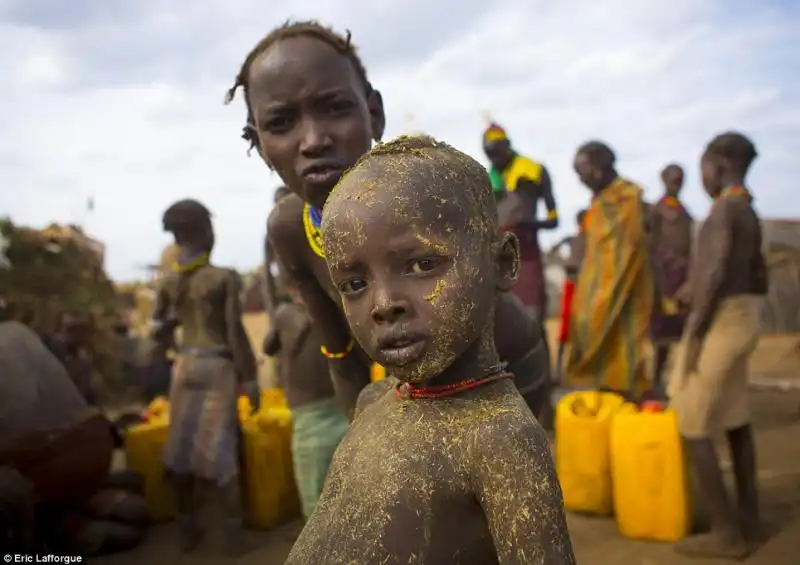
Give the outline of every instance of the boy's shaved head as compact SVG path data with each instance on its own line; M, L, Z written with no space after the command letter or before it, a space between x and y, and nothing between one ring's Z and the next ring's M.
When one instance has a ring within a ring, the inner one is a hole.
M339 206L354 198L366 203L375 202L374 186L382 180L362 178L358 183L345 182L350 175L360 176L361 172L373 165L390 169L392 176L409 181L413 178L424 181L426 190L414 195L406 195L395 202L398 213L414 215L422 211L416 204L425 199L433 198L439 200L442 205L460 206L466 229L479 229L482 236L491 242L497 240L499 228L497 208L490 181L484 167L470 156L445 143L425 135L419 136L401 136L391 141L376 146L360 158L357 162L343 177L326 202L326 217L332 217ZM410 198L417 202L409 202Z
M371 358L391 369L389 373L406 382L423 382L452 371L442 379L473 377L498 366L493 337L493 312L498 290L507 290L513 282L518 266L518 246L514 236L499 234L497 209L487 172L477 161L450 146L426 136L403 137L377 147L362 157L335 187L323 209L323 245L332 279L342 296L343 308L354 335Z

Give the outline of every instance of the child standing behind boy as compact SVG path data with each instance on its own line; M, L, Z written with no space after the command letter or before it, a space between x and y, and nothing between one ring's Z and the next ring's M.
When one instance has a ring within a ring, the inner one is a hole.
M458 151L427 137L403 137L369 151L342 179L329 197L323 210L322 237L331 277L340 295L353 337L371 358L385 367L398 384L359 412L335 454L320 501L288 557L287 565L371 563L398 564L527 565L573 565L575 560L565 520L562 495L544 433L501 362L494 343L494 310L499 294L512 287L519 267L519 246L513 234L500 234L496 207L487 175L479 163Z
M322 343L305 306L295 293L288 291L291 298L282 300L275 310L273 323L275 338L266 354L278 356L278 384L283 390L292 413L293 432L292 439L292 452L295 477L300 497L303 515L306 520L311 516L321 492L334 452L348 428L348 420L336 398L332 382L328 370L328 362L321 352Z

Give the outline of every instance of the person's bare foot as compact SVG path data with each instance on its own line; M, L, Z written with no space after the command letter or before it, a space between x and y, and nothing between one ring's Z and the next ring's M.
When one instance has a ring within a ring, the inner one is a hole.
M179 526L179 531L180 549L182 553L187 554L193 552L200 544L204 537L203 533L194 520L194 517L184 516L179 516L178 520Z
M226 526L225 535L223 545L223 554L230 557L237 557L242 556L254 550L256 546L252 539L248 536L248 532L242 525L240 520L231 520Z
M742 528L744 539L750 552L754 552L768 541L771 536L770 528L762 522L754 525L750 524Z
M741 536L724 536L713 531L705 534L700 534L688 537L675 543L674 547L675 551L686 556L702 558L719 558L739 561L747 557L750 552L748 545Z

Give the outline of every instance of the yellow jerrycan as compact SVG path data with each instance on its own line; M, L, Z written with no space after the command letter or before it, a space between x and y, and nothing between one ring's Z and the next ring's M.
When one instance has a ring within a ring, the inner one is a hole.
M569 511L598 515L610 515L613 510L613 503L611 473L610 428L613 415L624 403L624 398L611 392L579 391L567 394L557 403L555 425L556 469L563 492L565 508Z
M173 518L176 510L173 489L165 482L162 458L168 430L168 421L165 415L157 415L150 421L132 426L126 430L124 438L127 467L136 472L142 477L144 485L143 493L146 501L150 517L153 521L164 521Z
M642 403L641 408L631 404L624 405L614 416L611 427L612 475L614 487L615 516L620 534L629 539L668 542L676 541L690 534L692 518L691 488L674 410L665 407L657 402Z

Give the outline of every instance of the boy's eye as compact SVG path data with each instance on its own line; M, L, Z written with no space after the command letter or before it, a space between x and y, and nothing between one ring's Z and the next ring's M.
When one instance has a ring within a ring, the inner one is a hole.
M354 294L359 292L364 289L368 285L364 279L354 278L345 281L339 284L339 289L341 293L346 295L350 294Z
M291 127L291 120L285 116L275 116L265 121L263 125L264 130L270 133L282 133L288 131Z
M353 104L349 100L340 99L336 100L332 100L329 104L329 108L331 112L338 113L347 112L352 108Z
M423 258L425 259L414 260L409 266L409 271L414 274L419 274L428 272L434 270L442 262L437 258Z

